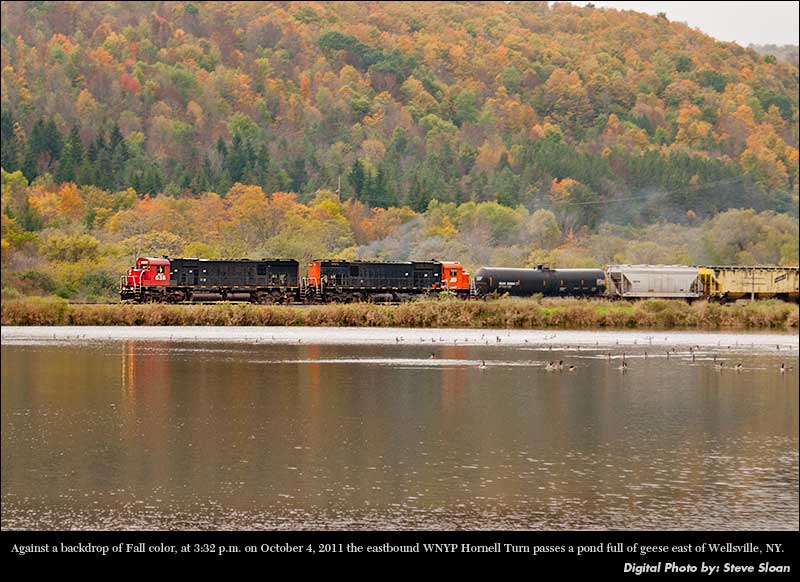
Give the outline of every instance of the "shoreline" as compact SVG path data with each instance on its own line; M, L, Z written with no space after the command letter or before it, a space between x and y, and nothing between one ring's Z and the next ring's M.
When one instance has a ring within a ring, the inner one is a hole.
M335 327L457 329L505 329L528 330L542 329L581 330L679 330L724 331L768 330L797 334L800 306L772 300L721 305L702 301L691 303L675 300L652 299L632 302L601 299L549 298L506 298L484 301L466 301L454 299L424 300L394 305L364 303L299 306L266 306L230 303L208 304L70 304L59 298L33 297L3 301L2 306L2 326L218 326L255 327Z
M709 353L717 351L740 354L757 352L782 353L795 358L800 348L798 335L759 331L747 333L724 331L675 330L659 333L643 330L488 330L469 328L431 328L427 329L346 327L330 328L309 327L185 326L176 327L158 326L125 327L121 326L6 326L1 329L3 346L22 345L79 345L100 342L123 342L220 343L262 345L368 345L394 347L424 346L432 349L467 348L505 348L558 349L581 352L613 349L650 350L654 358L659 356L657 351L663 347L698 348Z

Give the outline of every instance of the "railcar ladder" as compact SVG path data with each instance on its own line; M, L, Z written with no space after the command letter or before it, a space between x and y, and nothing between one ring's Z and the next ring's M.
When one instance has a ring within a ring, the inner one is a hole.
M134 293L138 293L142 290L142 286L141 281L138 285L135 278L133 278L133 284L128 284L128 276L122 276L120 279L120 292L127 289L131 289Z
M320 301L323 297L323 283L321 279L317 285L315 285L315 298Z
M474 277L470 277L469 280L469 295L470 299L473 299L477 297L477 291Z
M311 289L313 286L314 292L314 296L317 300L321 299L323 294L322 283L316 284L316 278L302 277L300 283L300 290L301 298L305 300L311 295Z

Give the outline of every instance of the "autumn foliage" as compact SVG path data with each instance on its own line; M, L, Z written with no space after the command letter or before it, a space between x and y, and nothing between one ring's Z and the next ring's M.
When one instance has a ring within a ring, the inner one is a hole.
M10 293L57 293L66 297L112 296L117 276L137 253L239 258L264 256L459 259L471 268L484 264L602 264L616 259L644 262L754 261L797 264L798 118L797 66L731 43L719 42L683 24L634 12L543 2L406 3L402 2L3 2L2 60L3 286ZM723 235L726 220L745 226L746 241Z

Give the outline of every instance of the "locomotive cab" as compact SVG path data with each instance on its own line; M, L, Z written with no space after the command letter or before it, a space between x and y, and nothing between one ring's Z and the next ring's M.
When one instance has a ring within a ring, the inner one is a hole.
M468 272L464 271L463 266L458 262L454 262L442 261L441 266L442 271L441 278L441 285L444 290L459 292L470 291L470 277Z
M140 299L143 287L165 287L169 285L170 279L170 260L163 258L155 258L141 257L137 259L134 267L129 268L121 283L120 293L123 300Z
M127 279L128 286L165 286L169 284L170 276L170 260L161 258L139 258L136 262L136 266L128 270Z

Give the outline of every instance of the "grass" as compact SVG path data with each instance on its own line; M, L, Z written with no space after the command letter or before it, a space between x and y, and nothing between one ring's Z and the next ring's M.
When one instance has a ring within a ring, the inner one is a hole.
M704 302L687 303L682 301L653 299L634 302L564 298L500 299L488 301L423 300L396 305L364 304L334 304L305 307L279 306L261 306L225 303L206 305L113 304L109 305L70 304L58 297L9 299L2 303L2 325L197 326L309 326L485 328L644 329L764 329L797 330L799 317L798 305L773 300L722 305Z

